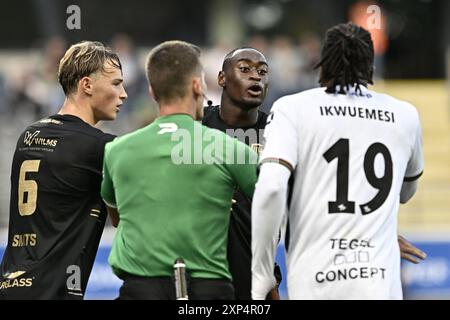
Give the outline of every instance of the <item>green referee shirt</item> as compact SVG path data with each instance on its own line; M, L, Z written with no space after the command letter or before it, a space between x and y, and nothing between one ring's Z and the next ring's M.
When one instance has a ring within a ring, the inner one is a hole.
M177 257L184 258L187 269L193 278L224 278L231 279L227 259L227 239L233 191L238 188L251 197L256 183L257 155L246 145L217 130L210 129L193 120L189 115L181 114L160 117L146 127L114 140L106 145L104 162L104 175L101 194L107 204L118 209L120 220L109 258L109 262L118 277L123 272L139 276L154 277L170 277L173 273L173 265Z

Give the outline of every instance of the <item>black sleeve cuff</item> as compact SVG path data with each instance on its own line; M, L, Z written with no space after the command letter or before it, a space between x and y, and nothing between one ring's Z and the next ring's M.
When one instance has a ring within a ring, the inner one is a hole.
M422 171L421 173L416 176L412 177L406 177L404 178L404 182L412 182L417 180L422 176L424 172Z

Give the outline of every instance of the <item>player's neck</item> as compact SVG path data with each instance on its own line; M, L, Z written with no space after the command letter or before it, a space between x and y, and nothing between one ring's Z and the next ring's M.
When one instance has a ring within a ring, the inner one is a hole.
M174 102L168 103L160 103L159 109L160 113L160 116L164 116L176 114L186 114L190 116L191 116L195 121L196 117L195 107L194 107L188 102L184 100L179 100Z
M68 97L65 101L62 107L58 113L62 115L72 115L77 117L94 127L98 121L95 118L92 109L83 103L75 99Z
M250 127L256 125L258 118L258 107L247 109L241 107L235 104L223 95L221 101L220 112L219 114L221 119L228 125L235 127Z

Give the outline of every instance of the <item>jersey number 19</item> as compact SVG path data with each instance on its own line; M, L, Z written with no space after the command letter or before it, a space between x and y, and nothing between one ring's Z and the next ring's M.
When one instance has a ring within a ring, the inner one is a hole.
M364 161L364 170L367 180L378 192L373 199L359 206L363 215L369 214L380 208L386 200L389 195L390 190L392 186L393 174L393 164L391 155L388 148L383 143L374 143L368 149L365 154ZM336 158L338 159L337 172L337 191L336 202L328 202L329 214L342 213L355 214L355 202L348 200L349 174L349 165L350 143L349 139L341 139L336 143L323 155L329 164ZM383 177L377 177L375 170L375 159L380 153L384 159L385 167L385 171Z

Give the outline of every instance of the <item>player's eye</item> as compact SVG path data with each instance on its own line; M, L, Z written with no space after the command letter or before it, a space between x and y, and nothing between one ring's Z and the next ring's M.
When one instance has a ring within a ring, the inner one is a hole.
M239 68L241 72L246 73L250 71L250 68L248 67L242 66Z
M263 76L267 74L269 72L267 70L263 69L259 69L258 72L259 75Z

